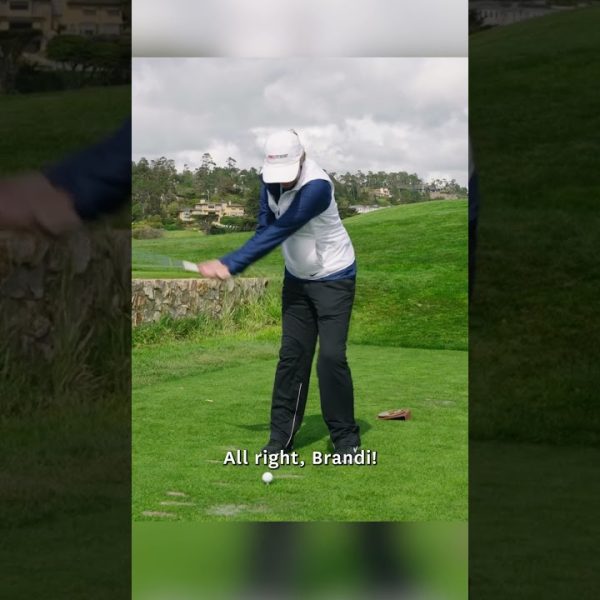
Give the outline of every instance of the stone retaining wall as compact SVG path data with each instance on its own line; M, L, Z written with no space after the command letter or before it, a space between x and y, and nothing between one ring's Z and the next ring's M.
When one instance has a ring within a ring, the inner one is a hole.
M175 318L191 317L204 314L217 318L235 305L245 302L257 300L265 293L268 283L268 279L250 278L234 278L224 281L205 279L138 279L132 281L132 321L134 326L158 321L163 315Z
M126 230L92 229L83 228L68 235L56 238L38 234L0 232L0 351L10 351L13 358L22 353L40 355L52 360L60 352L70 352L83 360L107 329L129 331L130 271L130 232Z

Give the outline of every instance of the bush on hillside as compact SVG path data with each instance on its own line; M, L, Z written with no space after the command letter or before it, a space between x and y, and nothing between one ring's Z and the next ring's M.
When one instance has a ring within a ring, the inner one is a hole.
M222 225L240 227L242 226L244 222L244 218L242 217L228 216L223 216L220 221Z
M210 235L216 235L234 232L236 230L235 228L231 229L229 227L225 227L214 224L211 224L209 229L208 232Z
M220 224L226 227L230 231L253 231L256 227L256 221L253 217L247 216L241 217L227 216L221 217Z
M344 219L355 215L358 214L356 210L355 209L348 206L339 206L338 209L339 214L341 219Z
M164 227L163 221L160 215L151 215L145 219L138 222L134 224L134 227L141 227L146 226L158 229L163 229Z
M160 229L153 228L148 226L144 226L140 227L134 227L132 230L132 237L135 239L156 239L162 237L164 234L164 230Z
M30 64L23 64L19 69L15 78L15 90L21 93L60 91L67 89L69 83L64 73L53 71L41 70L35 66Z
M184 230L185 228L183 224L179 221L171 221L173 222L168 222L164 224L163 229L166 231L177 231Z

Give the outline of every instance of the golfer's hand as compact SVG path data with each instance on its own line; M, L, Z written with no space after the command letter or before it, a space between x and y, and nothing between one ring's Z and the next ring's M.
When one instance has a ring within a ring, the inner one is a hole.
M31 230L40 229L53 235L59 235L79 226L81 221L74 208L72 199L67 193L54 187L41 173L31 172L0 181L0 229L17 230L21 229Z
M226 265L225 265L218 260L212 260L197 264L200 273L205 277L209 278L225 280L231 277L231 275Z

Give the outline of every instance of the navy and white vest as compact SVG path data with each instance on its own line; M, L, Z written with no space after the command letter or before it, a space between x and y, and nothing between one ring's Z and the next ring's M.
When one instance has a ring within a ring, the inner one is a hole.
M312 280L321 279L350 267L355 262L355 255L351 240L341 221L335 199L333 183L327 173L311 159L306 159L303 165L299 180L291 190L283 190L278 202L267 190L269 207L278 220L290 206L299 190L308 182L319 179L329 181L331 188L331 201L327 209L313 218L305 225L285 240L281 245L286 267L290 274L299 279Z

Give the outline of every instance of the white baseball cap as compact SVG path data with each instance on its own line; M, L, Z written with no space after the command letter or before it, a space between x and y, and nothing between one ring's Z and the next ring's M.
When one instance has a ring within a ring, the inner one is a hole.
M300 161L304 152L304 148L301 143L298 134L291 129L276 132L269 136L265 144L265 157L262 170L262 175L264 183L286 183L295 180L298 174Z

